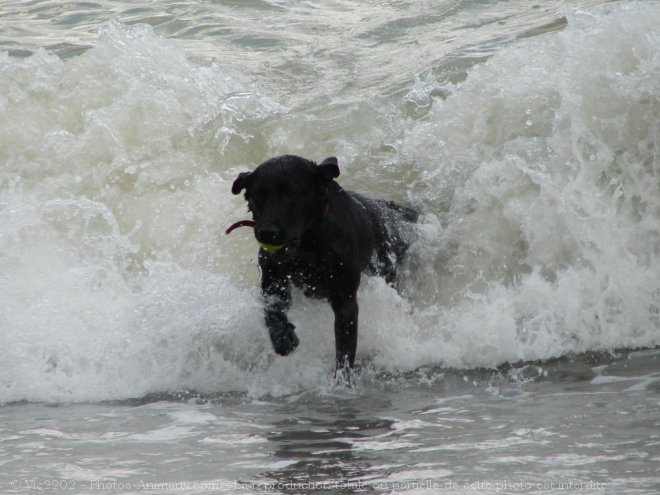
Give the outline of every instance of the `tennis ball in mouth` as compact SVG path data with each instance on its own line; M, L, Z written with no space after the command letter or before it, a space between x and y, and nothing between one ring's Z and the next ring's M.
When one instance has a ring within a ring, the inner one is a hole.
M281 250L284 246L284 244L280 245L276 245L263 243L259 243L260 247L270 253L275 253Z

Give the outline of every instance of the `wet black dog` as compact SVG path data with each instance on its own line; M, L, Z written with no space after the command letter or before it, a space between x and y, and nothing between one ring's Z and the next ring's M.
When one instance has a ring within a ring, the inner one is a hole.
M389 201L371 199L343 189L333 180L340 175L336 158L328 158L320 164L295 156L282 156L268 160L251 172L242 172L232 185L232 193L236 195L243 191L254 219L238 222L227 229L227 233L240 226L252 226L257 240L261 246L258 257L261 273L261 286L265 301L265 319L274 349L279 355L287 355L297 348L299 341L286 314L291 298L291 283L303 289L307 296L328 298L335 316L336 369L353 368L355 359L358 329L358 306L356 296L362 272L383 276L390 285L395 282L397 266L407 251L413 223L417 220L417 212Z

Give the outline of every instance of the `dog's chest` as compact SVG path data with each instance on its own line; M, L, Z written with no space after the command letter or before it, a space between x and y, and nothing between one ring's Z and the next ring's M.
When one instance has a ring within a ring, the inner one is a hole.
M291 281L295 286L303 290L305 295L309 297L320 298L324 298L328 296L330 280L330 276L326 264L322 262L315 253L301 253L300 255L292 259L287 262L286 270Z

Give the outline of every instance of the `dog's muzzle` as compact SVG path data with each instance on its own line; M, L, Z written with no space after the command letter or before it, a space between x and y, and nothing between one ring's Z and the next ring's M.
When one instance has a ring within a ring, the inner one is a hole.
M225 232L226 235L230 234L234 230L240 227L250 227L254 228L256 226L256 222L253 220L242 220L236 222L228 227ZM270 253L276 253L285 247L285 244L272 244L261 242L257 240L261 248L265 250Z

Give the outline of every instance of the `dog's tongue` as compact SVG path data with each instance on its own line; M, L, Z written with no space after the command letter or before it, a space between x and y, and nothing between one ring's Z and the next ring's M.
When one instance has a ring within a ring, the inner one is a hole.
M253 227L256 225L255 221L251 220L242 220L234 223L227 228L225 232L226 235L231 233L231 232L237 228L246 226Z
M252 220L242 220L236 222L231 225L226 229L225 234L230 234L234 230L240 227L254 227L256 224L256 222ZM259 242L259 246L270 253L275 253L281 250L284 246L284 244L279 245L269 244Z

